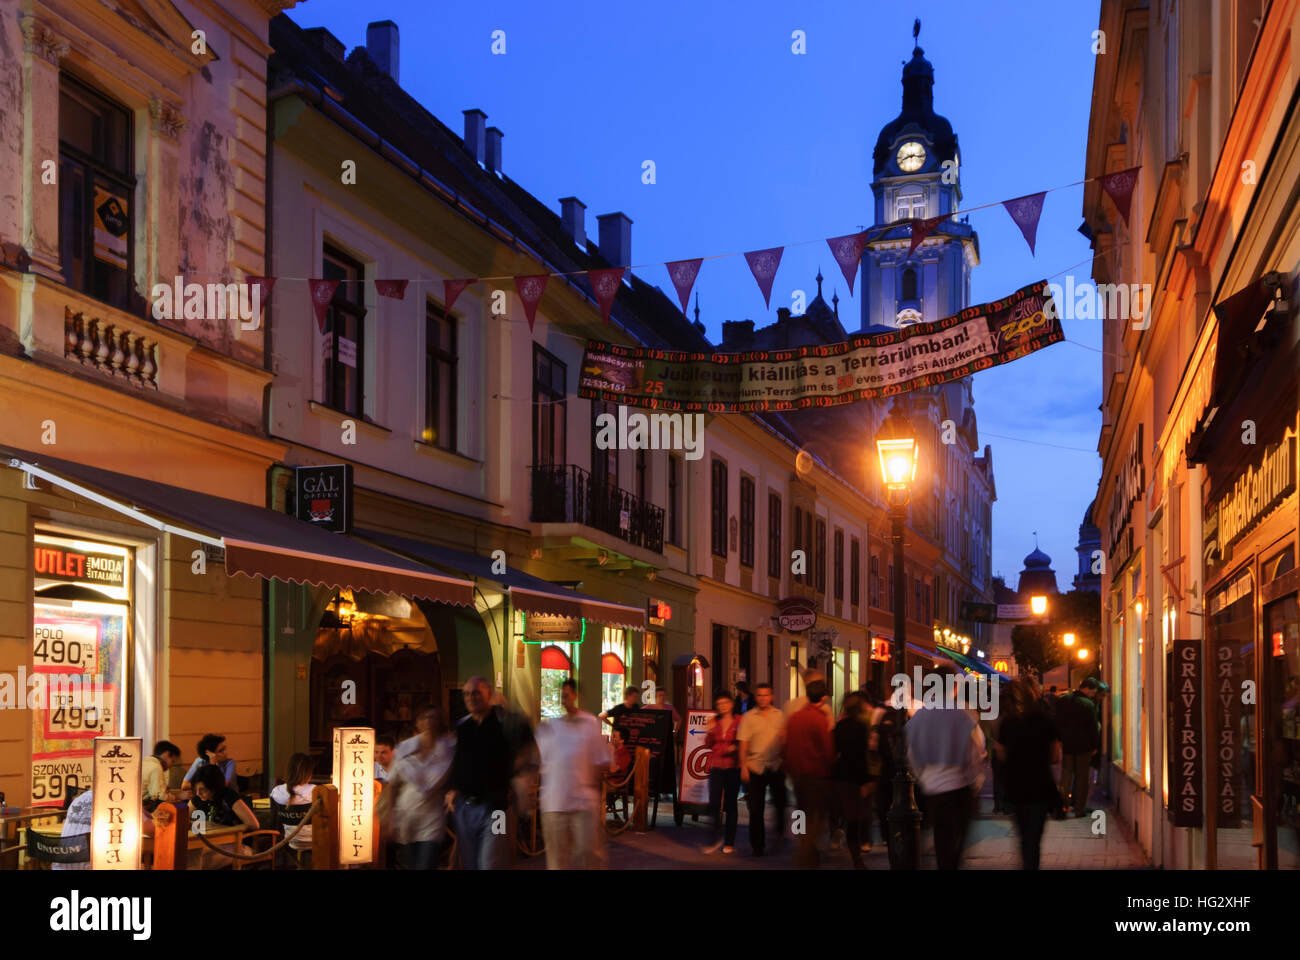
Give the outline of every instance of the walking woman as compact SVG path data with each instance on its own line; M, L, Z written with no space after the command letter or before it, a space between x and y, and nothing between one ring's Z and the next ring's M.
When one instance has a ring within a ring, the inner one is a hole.
M1042 704L1039 686L1031 677L1021 676L1011 683L1011 708L1004 715L999 728L999 741L994 748L1004 761L1005 797L1012 810L1019 834L1024 870L1039 869L1041 842L1046 819L1058 796L1051 766L1060 759L1061 741L1055 722Z
M741 719L733 713L733 700L728 693L720 692L715 695L715 716L706 735L706 746L709 750L709 804L714 820L712 844L704 849L704 853L733 853L737 830L738 800L740 777L737 735Z
M445 726L440 710L430 710L419 737L418 747L398 761L393 779L380 796L390 795L394 839L398 846L399 865L406 870L431 870L436 869L446 833L445 799L455 746L454 739Z

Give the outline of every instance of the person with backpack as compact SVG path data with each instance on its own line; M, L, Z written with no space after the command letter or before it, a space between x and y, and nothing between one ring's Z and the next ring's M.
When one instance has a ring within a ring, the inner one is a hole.
M1060 734L1062 757L1060 791L1064 807L1064 816L1085 816L1089 811L1087 805L1092 759L1100 747L1100 726L1096 702L1100 697L1100 685L1096 679L1090 677L1083 680L1075 691L1059 698L1056 707L1056 724Z

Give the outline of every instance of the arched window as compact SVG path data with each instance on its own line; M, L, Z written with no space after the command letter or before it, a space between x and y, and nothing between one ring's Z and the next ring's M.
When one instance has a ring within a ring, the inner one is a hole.
M540 677L540 713L542 718L556 718L563 715L561 696L561 688L564 681L572 677L573 669L570 644L551 644L544 647L541 652Z
M902 277L902 291L900 299L904 301L909 301L918 299L916 273L914 269L909 268L904 270Z
M896 220L902 220L912 218L924 218L926 214L925 194L921 193L908 193L896 195Z
M602 711L607 711L623 701L627 672L627 638L625 629L606 626L603 630L601 666L602 676Z

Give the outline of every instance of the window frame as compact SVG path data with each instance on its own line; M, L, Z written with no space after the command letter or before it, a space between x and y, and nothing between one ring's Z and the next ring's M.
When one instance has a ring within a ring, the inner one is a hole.
M365 368L366 310L364 299L365 268L363 263L327 238L322 241L321 258L321 276L326 277L329 272L325 266L331 263L345 274L340 280L325 311L325 329L321 335L331 337L331 348L326 360L326 369L322 371L322 405L338 412L365 420L366 388L364 372ZM356 323L355 351L356 409L351 409L346 405L347 365L339 359L339 335L337 330L339 313L351 317ZM355 299L349 299L347 291L350 285L355 285ZM336 393L341 385L344 397L340 398ZM354 274L354 278L346 277L349 270Z
M567 384L567 365L534 341L533 360L533 392L532 396L533 416L532 433L534 466L567 466L567 395L564 388ZM546 459L542 458L540 426L543 416L548 418L548 436L550 441ZM547 364L548 377L544 384L539 378L540 366L543 361ZM560 389L556 390L554 385L557 368L561 381ZM558 460L555 458L558 437Z
M740 511L739 526L739 561L742 566L752 569L755 564L755 536L756 484L752 478L742 472L739 484Z
M861 545L858 537L851 537L850 542L850 605L855 606L860 606L861 596Z
M455 452L459 452L459 431L458 427L459 405L459 350L460 342L458 318L431 297L426 299L425 322L425 427L424 442L439 449ZM450 367L449 418L451 438L449 444L442 443L437 431L435 406L439 398L440 380L436 372L440 370L440 364ZM443 348L439 337L436 346L431 335L438 320L447 323L450 336L450 353Z
M780 495L774 491L769 491L768 508L768 576L778 580L782 579L783 565L781 551L782 523L782 501Z
M814 565L816 578L815 589L820 593L825 593L827 585L827 523L822 517L816 517L814 531L815 561Z
M711 488L710 492L711 510L711 551L714 556L726 559L728 555L728 531L727 527L729 499L727 486L728 482L728 470L726 462L720 458L714 457L711 462Z
M845 542L844 531L839 528L835 528L832 541L833 545L832 569L833 579L832 587L834 599L841 602L844 598L844 583L845 561L844 548Z

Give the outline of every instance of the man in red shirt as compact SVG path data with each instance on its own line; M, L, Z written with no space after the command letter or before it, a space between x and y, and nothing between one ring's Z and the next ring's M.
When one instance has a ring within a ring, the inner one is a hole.
M793 864L802 869L816 867L818 858L817 842L826 824L829 811L829 780L835 755L833 741L821 704L827 693L825 680L815 679L806 684L807 704L791 716L787 724L785 770L793 781L797 806L796 814L803 812L804 820Z

